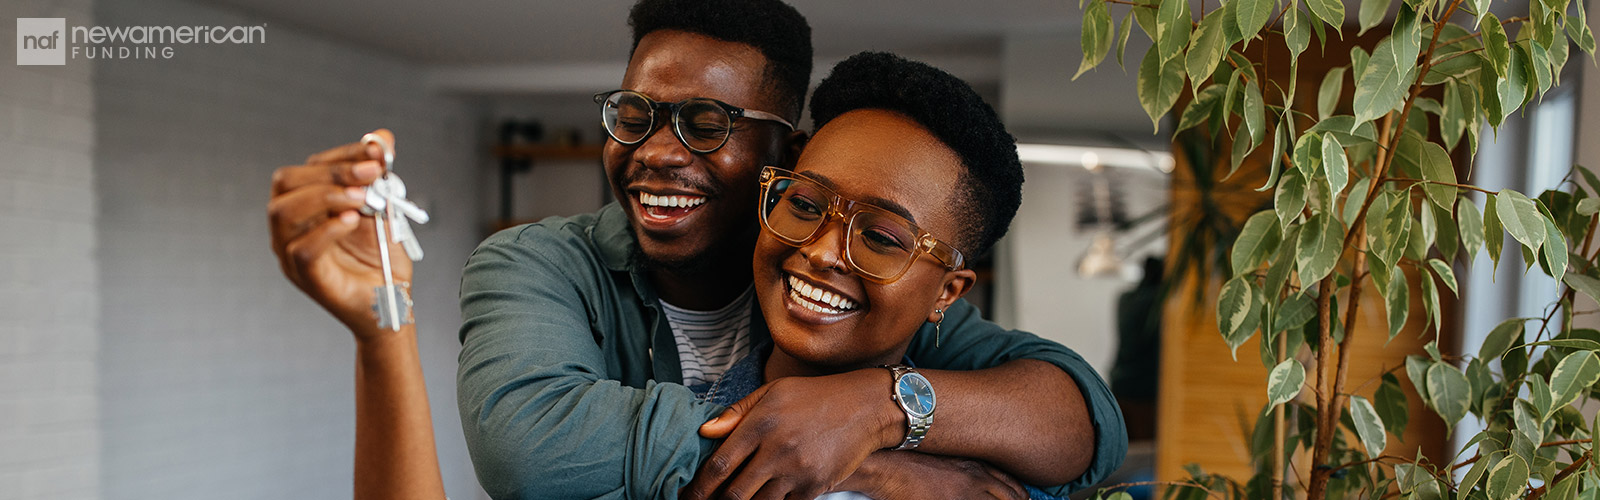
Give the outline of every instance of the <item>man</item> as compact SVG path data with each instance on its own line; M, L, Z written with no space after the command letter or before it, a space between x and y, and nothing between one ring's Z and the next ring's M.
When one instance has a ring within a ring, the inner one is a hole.
M892 494L905 484L935 485L961 476L931 472L949 464L930 464L926 455L874 450L905 441L909 416L890 400L892 373L878 368L825 377L781 379L728 410L700 401L695 389L705 390L765 329L749 300L757 175L762 165L791 165L807 137L795 129L810 72L809 27L795 10L778 2L645 0L633 8L634 48L621 90L596 96L603 106L644 105L648 123L613 123L604 155L606 173L619 202L597 212L510 229L485 240L469 261L462 280L463 345L458 392L463 424L480 482L496 498L672 498L680 493L689 498L781 498L788 492L827 491L848 477L853 489ZM1009 471L1030 483L1053 484L1043 478L1079 477L1058 490L1083 487L1117 468L1126 447L1121 418L1103 383L1075 352L1025 333L1005 331L982 319L963 301L917 335L912 354L939 395L938 420L918 450L932 453L998 446L1037 446L1073 457L1068 472ZM341 319L367 314L372 294L331 275L364 259L337 258L345 266L284 265L293 280ZM360 148L348 148L348 155L326 154L296 171L324 171L333 184L363 185L344 173L365 156ZM295 231L275 232L274 242L292 262L317 260L313 250L331 245L295 245ZM938 350L935 328L947 339L985 337L991 350ZM311 230L309 237L330 239L334 233Z

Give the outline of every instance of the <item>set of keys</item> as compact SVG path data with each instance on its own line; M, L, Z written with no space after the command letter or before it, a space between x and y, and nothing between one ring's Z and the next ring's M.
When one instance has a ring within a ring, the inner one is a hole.
M375 289L377 300L374 306L379 328L390 328L398 332L401 325L412 322L410 311L411 302L406 292L395 284L389 250L390 243L400 243L408 258L414 262L423 259L423 251L408 221L424 224L430 220L428 214L407 198L405 183L393 172L394 160L394 148L385 138L375 134L366 134L361 140L362 145L377 144L383 149L386 174L366 188L365 205L360 212L374 217L380 257L384 280L384 285Z

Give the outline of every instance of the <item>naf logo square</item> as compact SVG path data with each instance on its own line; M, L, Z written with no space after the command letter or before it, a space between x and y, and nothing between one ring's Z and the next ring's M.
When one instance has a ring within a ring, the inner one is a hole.
M68 34L64 18L17 18L17 65L65 65L66 46Z

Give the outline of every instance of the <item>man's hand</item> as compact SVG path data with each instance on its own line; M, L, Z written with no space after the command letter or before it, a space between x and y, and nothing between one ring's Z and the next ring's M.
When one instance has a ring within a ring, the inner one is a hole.
M1029 497L1025 488L1012 477L982 462L958 457L945 457L910 451L882 450L871 454L849 478L835 487L833 491L857 491L877 500L926 499L988 499L1025 500Z
M891 374L886 370L860 370L822 377L788 377L764 385L700 428L701 436L711 439L727 438L682 492L684 498L695 500L717 499L812 498L829 491L852 474L872 452L900 443L893 429L904 429L904 415L890 399ZM863 387L880 388L875 397L863 397Z
M303 165L281 167L272 177L272 196L267 207L272 246L284 273L289 280L353 331L359 340L389 331L377 329L373 307L376 287L382 286L383 278L373 218L360 215L358 211L364 204L364 187L380 177L386 167L379 161L383 156L380 145L353 143L336 147L310 156ZM396 282L411 281L412 265L398 245L391 245L391 264ZM381 129L375 132L394 144L392 132Z

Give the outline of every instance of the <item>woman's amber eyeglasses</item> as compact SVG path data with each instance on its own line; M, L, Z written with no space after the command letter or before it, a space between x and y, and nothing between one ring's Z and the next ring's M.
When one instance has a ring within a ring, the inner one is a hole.
M764 229L785 243L798 247L808 244L818 237L831 219L841 221L845 226L844 259L850 269L868 280L883 284L891 283L901 277L922 253L931 255L940 261L947 270L960 270L964 264L963 254L952 245L934 237L903 217L881 207L844 198L828 187L786 169L769 166L764 168L760 176L761 194L759 213Z

